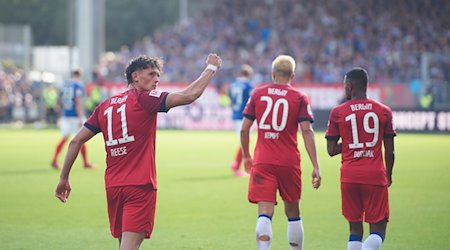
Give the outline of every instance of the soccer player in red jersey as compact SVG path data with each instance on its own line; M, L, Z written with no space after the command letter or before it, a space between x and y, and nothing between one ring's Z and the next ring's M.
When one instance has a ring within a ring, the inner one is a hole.
M385 237L387 223L389 218L388 188L392 183L392 171L394 163L394 137L396 133L393 128L392 113L391 109L383 104L367 97L368 74L366 70L361 68L354 68L345 75L344 84L347 101L332 109L329 118L328 127L326 133L328 155L333 156L341 153L342 157L341 175L340 179L341 183L342 214L348 220L350 227L350 235L348 243L348 250L369 250L379 249ZM363 220L370 224L370 234L362 244L363 230ZM383 159L382 144L384 144L384 161Z
M105 181L111 234L119 240L120 249L138 249L144 238L150 238L154 224L157 185L155 159L155 143L157 120L157 112L168 112L173 107L189 104L199 98L221 65L221 58L215 54L209 54L206 60L206 67L199 77L182 91L170 93L156 90L162 71L163 64L160 59L146 56L137 57L130 62L126 69L126 73L129 89L123 93L113 96L97 106L94 112L72 140L68 149L55 194L62 202L66 202L70 193L69 174L81 146L99 132L102 132L105 144L106 158L106 166Z
M290 84L295 75L295 62L292 57L285 55L280 55L272 62L272 77L273 83L255 89L244 111L244 119L241 130L241 140L244 164L247 171L250 171L250 177L248 193L248 198L251 203L258 203L258 217L256 225L256 242L259 250L270 249L272 234L271 222L275 206L277 204L276 195L278 189L284 202L286 216L288 220L287 237L290 249L295 250L303 249L303 227L300 215L299 203L301 195L301 180L300 153L298 149L297 136L299 125L301 130L305 146L313 167L313 188L319 188L321 180L316 152L314 132L312 127L313 117L307 96L293 88ZM249 137L250 129L255 119L257 120L258 135L253 160L249 150Z

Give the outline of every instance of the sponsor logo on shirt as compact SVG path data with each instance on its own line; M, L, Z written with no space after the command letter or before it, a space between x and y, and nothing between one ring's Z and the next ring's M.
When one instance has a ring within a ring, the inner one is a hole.
M160 98L158 97L160 97L162 92L158 90L154 89L156 90L153 90L149 92L149 96L152 96Z

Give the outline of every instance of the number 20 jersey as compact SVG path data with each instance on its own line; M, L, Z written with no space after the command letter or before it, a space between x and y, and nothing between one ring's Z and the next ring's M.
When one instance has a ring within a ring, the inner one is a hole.
M297 136L299 122L306 121L313 122L313 117L307 96L297 90L289 85L269 84L255 89L244 111L244 116L249 119L257 121L258 131L258 136L253 159L253 165L264 164L281 166L300 167L300 153L298 149Z
M94 112L84 125L94 133L102 132L105 143L106 161L105 183L106 187L151 184L155 190L157 186L155 158L155 144L157 120L157 112L168 112L165 106L165 100L168 93L156 90L150 91L141 91L134 89L130 89L120 94L113 96L97 106Z
M390 137L394 137L396 133L393 126L392 110L387 106L374 100L368 99L355 99L347 101L331 110L326 133L326 139L342 139L342 151L341 182L377 185L387 185L387 180L385 166L382 153L382 148L383 138Z

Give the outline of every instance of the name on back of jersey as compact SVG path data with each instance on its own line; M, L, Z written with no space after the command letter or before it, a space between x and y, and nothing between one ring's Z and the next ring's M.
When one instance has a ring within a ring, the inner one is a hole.
M125 146L121 147L110 149L110 153L112 157L120 156L128 154L127 153L127 148L128 147Z
M352 111L365 110L372 110L372 104L370 103L359 103L355 104L351 104L350 106Z
M122 97L115 97L111 98L110 103L110 105L115 104L120 104L126 101L128 97L128 95L126 95Z
M352 158L361 158L365 157L366 158L373 158L374 156L374 151L372 150L360 150L358 151L354 151L354 157Z
M277 132L265 132L264 135L264 139L268 139L277 140L279 139L279 133Z
M268 89L268 94L272 95L285 96L286 96L286 95L288 91L286 90L284 90L276 88L268 88L267 91Z

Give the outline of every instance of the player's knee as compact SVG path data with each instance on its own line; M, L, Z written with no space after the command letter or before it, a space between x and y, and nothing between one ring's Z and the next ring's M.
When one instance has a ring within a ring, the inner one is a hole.
M271 237L267 235L260 235L258 238L258 240L263 241L270 241L271 239Z

